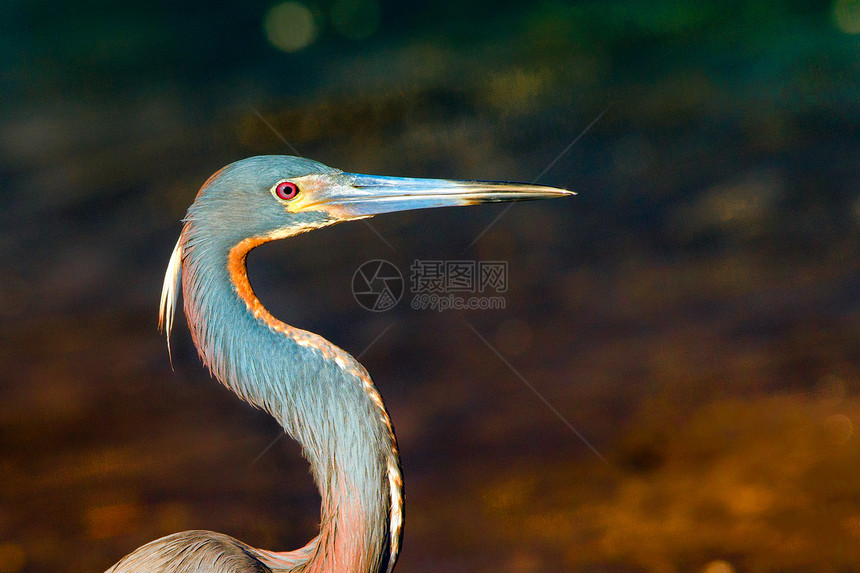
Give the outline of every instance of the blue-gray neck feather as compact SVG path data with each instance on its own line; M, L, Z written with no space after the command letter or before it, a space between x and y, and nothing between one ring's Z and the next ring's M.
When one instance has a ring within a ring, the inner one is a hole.
M290 435L302 445L322 497L321 531L313 558L296 568L305 571L375 571L388 569L388 551L398 542L390 536L392 496L387 471L398 462L393 434L381 404L363 368L351 356L318 336L298 331L278 329L250 312L245 301L238 294L227 267L229 255L239 236L229 237L202 208L191 210L181 239L184 305L197 349L215 377L245 400L273 415Z

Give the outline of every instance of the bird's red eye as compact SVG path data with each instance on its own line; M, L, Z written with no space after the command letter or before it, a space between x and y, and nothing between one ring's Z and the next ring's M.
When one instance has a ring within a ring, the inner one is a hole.
M299 193L299 189L297 185L289 181L282 181L275 186L275 193L276 197L281 200L290 200L296 197Z

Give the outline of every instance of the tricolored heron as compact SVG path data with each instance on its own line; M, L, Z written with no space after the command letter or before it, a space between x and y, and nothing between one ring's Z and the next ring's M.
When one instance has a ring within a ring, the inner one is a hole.
M258 156L236 162L215 173L202 187L188 211L182 232L168 264L160 306L160 319L169 339L180 279L186 316L198 354L215 378L247 402L270 413L302 447L322 498L320 534L302 548L285 553L256 549L226 535L207 531L189 531L170 535L144 545L115 564L107 573L131 572L224 573L279 571L311 573L340 573L391 572L398 556L403 520L402 480L394 430L381 398L364 367L349 354L318 335L285 324L269 314L252 291L244 262L249 251L260 244L341 222L393 211L565 196L572 193L551 187L514 183L385 177L347 173L308 159L288 156Z

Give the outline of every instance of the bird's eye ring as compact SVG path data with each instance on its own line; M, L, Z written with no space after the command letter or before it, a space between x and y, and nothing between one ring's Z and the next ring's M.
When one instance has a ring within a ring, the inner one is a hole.
M274 188L274 194L278 200L287 201L294 199L299 193L299 189L297 185L290 181L280 181Z

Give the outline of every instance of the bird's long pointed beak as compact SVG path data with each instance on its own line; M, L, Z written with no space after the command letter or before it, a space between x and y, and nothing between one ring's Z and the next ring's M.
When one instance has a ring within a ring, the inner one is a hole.
M341 183L321 202L326 208L339 211L341 216L360 217L398 211L451 206L459 206L493 202L522 201L575 195L571 191L547 186L509 182L467 181L439 179L407 178L343 173Z

